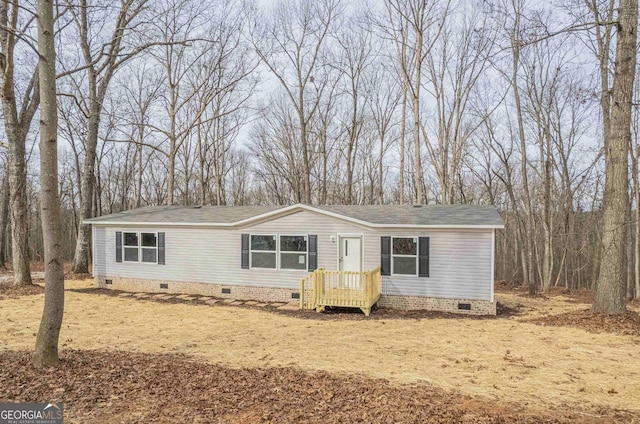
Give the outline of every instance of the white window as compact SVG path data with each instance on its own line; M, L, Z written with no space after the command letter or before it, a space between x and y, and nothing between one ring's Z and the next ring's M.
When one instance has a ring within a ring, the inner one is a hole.
M392 275L418 275L418 237L392 237L392 252L391 259Z
M123 258L124 262L139 262L139 238L137 232L123 232Z
M250 268L298 270L306 270L308 267L308 235L250 235Z
M306 270L307 268L308 255L307 240L307 236L301 236L281 235L279 244L280 252L280 268L283 269Z
M251 235L250 246L250 254L251 268L260 268L277 269L277 235Z
M158 242L157 233L141 232L123 232L123 262L130 262L157 263L157 258Z
M158 239L156 233L141 233L141 261L147 263L157 263L157 257Z

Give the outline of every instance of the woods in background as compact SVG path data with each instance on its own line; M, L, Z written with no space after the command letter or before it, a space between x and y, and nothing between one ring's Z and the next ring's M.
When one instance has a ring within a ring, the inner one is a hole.
M460 1L449 0L375 1L353 4L337 0L264 2L169 0L96 3L88 0L67 0L55 5L55 36L57 51L59 182L62 210L62 253L78 273L89 271L91 240L86 218L147 205L180 204L184 205L438 203L496 204L507 225L496 237L496 278L527 284L532 292L560 286L572 289L600 287L618 312L625 305L615 299L640 295L639 177L638 170L640 118L636 64L637 1L570 0L558 5L522 0ZM2 143L0 150L0 263L12 261L17 285L30 283L29 260L44 260L38 196L40 185L37 116L39 107L35 10L31 3L1 1L0 5L0 77L2 81Z

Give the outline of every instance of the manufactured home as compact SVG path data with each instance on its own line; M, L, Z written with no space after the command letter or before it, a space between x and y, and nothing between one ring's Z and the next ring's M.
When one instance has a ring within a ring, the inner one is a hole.
M267 302L298 302L302 308L321 310L328 306L359 306L367 315L374 305L384 308L422 309L477 314L496 314L496 304L493 295L495 231L505 226L494 206L462 205L384 205L316 206L297 204L289 206L157 206L140 208L87 220L93 230L93 273L97 287L139 292L162 293L182 293Z

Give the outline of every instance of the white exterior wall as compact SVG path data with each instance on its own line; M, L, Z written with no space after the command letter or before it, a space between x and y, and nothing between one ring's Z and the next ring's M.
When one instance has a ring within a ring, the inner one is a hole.
M299 287L300 279L307 275L307 271L293 270L241 269L241 234L282 234L291 235L314 234L318 236L318 266L331 270L338 269L337 238L338 234L361 235L363 239L363 270L370 270L380 265L381 236L430 237L430 277L404 276L383 276L382 294L482 300L492 301L493 274L493 229L474 230L444 229L423 230L370 228L309 211L302 211L273 220L237 229L170 227L165 228L132 226L128 227L95 225L94 233L95 257L94 276L226 284L295 289ZM160 232L165 232L166 265L138 263L116 263L115 258L115 232L126 230Z

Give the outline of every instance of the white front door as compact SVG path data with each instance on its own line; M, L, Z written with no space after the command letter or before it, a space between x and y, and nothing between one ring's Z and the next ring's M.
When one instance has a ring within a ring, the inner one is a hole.
M342 271L350 271L361 272L361 237L344 237L340 236L340 248L339 269Z
M339 267L339 271L361 272L362 270L361 263L362 265L362 241L361 237L345 236L340 236ZM345 275L341 277L340 285L342 288L357 289L361 289L360 275Z

